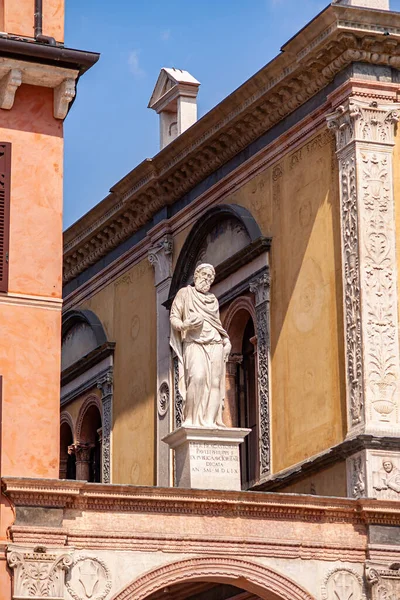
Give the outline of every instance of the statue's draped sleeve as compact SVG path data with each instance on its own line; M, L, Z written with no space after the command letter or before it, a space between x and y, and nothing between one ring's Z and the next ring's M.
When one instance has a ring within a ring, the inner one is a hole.
M178 291L171 308L170 319L171 325L170 344L178 359L179 378L178 389L184 401L186 397L186 389L184 373L183 352L182 334L181 334L183 322L186 318L185 313L185 306L186 288L183 288Z

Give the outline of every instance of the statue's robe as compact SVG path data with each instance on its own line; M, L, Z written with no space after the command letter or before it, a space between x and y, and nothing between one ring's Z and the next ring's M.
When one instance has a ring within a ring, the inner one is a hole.
M220 369L220 409L214 424L222 427L222 409L225 392L225 363L223 355L223 347L225 342L229 340L228 334L223 327L220 318L218 301L214 294L198 292L194 287L189 286L179 290L172 305L170 318L171 324L171 334L170 343L177 356L179 363L179 391L184 401L183 415L185 420L188 412L186 404L186 398L187 394L186 385L194 375L193 370L201 363L201 370L205 378L200 397L196 397L195 401L198 407L198 421L192 424L197 425L210 424L206 413L211 386L212 367ZM201 327L187 331L181 331L181 326L184 321L198 316L202 321Z

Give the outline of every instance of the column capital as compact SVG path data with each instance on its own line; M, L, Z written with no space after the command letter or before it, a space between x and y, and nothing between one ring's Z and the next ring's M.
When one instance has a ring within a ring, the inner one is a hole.
M265 302L268 302L270 298L270 285L271 281L269 272L266 271L256 278L250 282L250 292L255 294L255 303L256 307Z
M379 104L375 101L370 102L361 100L354 98L349 98L332 113L327 116L327 120L328 128L335 132L338 153L342 152L347 146L353 142L375 143L386 146L394 146L395 127L400 118L400 105L396 104Z
M107 372L106 374L97 381L96 387L101 391L102 397L103 398L104 398L112 394L113 379L113 375L112 372Z
M83 462L85 463L90 461L90 457L91 451L94 446L93 444L80 443L82 444L73 444L68 447L68 454L75 454L77 462Z
M165 234L148 252L148 257L149 261L153 266L155 270L155 285L157 286L168 278L172 276L172 265L173 243L173 237L169 234Z
M58 600L64 597L65 574L69 571L73 561L72 556L63 549L52 548L49 552L46 547L42 546L27 548L11 545L7 547L7 562L14 575L13 598L20 600L36 598L39 600L42 598Z

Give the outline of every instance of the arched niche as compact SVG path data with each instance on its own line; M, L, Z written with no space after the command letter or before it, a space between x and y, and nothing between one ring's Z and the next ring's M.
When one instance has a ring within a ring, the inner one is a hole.
M170 304L180 288L191 283L195 267L199 264L205 262L213 264L216 269L216 283L230 274L263 252L269 249L271 239L263 237L260 228L251 213L242 206L232 205L217 205L208 211L195 223L182 248L175 268L171 284L169 302Z
M107 343L107 337L102 324L96 315L91 310L70 310L63 316L62 325L62 361L61 366L63 372L79 361Z
M60 456L59 479L76 479L75 460L75 456L69 453L69 448L74 444L74 426L72 418L67 411L61 413L60 418Z
M286 576L271 569L244 559L217 557L192 558L168 564L147 573L140 577L114 596L112 600L150 600L152 595L158 591L180 583L208 581L218 583L231 584L243 590L256 594L263 600L314 600L313 596Z

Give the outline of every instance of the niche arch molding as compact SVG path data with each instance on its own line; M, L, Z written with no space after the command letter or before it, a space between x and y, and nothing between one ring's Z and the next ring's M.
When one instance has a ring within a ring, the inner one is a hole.
M172 303L173 299L180 288L188 284L196 266L196 261L207 236L217 224L229 220L236 222L244 228L249 240L248 246L238 253L236 263L245 257L246 262L257 256L262 252L269 249L271 240L263 236L258 224L252 215L246 208L233 204L222 204L213 207L200 217L192 228L185 241L179 255L172 279L168 303ZM216 282L229 274L226 261L216 266ZM238 264L231 264L234 271Z

